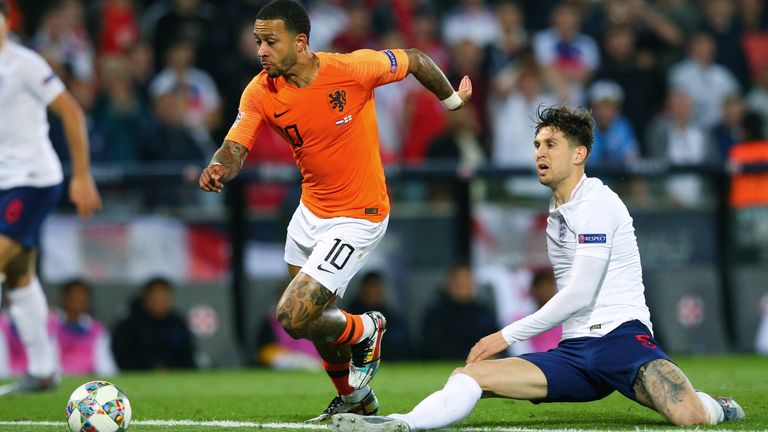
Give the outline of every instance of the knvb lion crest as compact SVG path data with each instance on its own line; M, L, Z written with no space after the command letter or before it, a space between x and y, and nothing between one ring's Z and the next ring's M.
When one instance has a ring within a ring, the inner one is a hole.
M329 100L329 105L331 110L336 110L339 112L343 112L345 107L347 103L346 90L337 89L332 92L328 94Z

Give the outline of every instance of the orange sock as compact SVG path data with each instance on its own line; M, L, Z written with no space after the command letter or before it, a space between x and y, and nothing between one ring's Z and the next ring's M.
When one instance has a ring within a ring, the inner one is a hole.
M348 381L349 371L349 361L342 363L329 363L324 360L321 362L327 374L332 381L334 386L339 394L343 396L351 394L355 389L349 385Z
M334 344L349 345L356 343L360 340L365 329L364 324L360 315L352 315L341 309L341 311L347 319L346 326L340 336L333 342Z

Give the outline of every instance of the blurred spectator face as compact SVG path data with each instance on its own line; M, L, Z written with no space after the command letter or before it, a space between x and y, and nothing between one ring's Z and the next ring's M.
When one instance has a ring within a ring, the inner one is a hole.
M446 292L449 297L458 303L462 304L471 302L474 300L475 290L474 282L472 276L471 269L467 266L459 266L452 271L446 286Z
M166 62L169 67L175 70L180 71L187 69L194 64L195 58L195 54L194 45L189 42L175 42L168 50L166 56Z
M723 124L734 126L740 126L745 112L745 107L742 98L734 94L726 99L723 106Z
M594 114L597 125L602 128L608 128L620 114L620 105L617 101L606 99L593 103Z
M611 30L606 34L605 47L607 55L616 60L624 60L632 57L635 47L635 35L628 27L619 27Z
M520 91L526 99L530 100L538 96L541 90L541 84L542 84L540 76L536 70L523 70L519 78L519 87Z
M171 311L173 299L170 286L165 283L156 282L149 286L145 291L143 298L143 302L144 308L148 315L153 318L159 320L163 319L168 316Z
M129 53L129 59L128 63L133 77L141 82L147 81L154 71L154 52L151 46L146 43L139 43L132 48Z
M456 71L462 74L469 74L480 69L483 59L483 49L475 43L470 40L464 40L455 44L452 48L454 67Z
M95 83L89 80L82 80L74 78L68 81L68 87L70 92L86 113L91 110L95 103L97 95L97 89Z
M435 17L431 14L427 13L418 13L413 18L412 26L413 38L417 41L431 41L435 36L437 28Z
M521 29L524 24L523 14L518 5L508 2L500 2L496 9L496 15L502 28L507 31L512 30Z
M687 123L691 117L693 108L691 99L684 91L678 90L673 90L668 97L667 108L670 117L675 121L679 123Z
M73 321L83 314L88 313L90 306L90 289L80 281L68 284L65 288L61 300L61 306L68 318L68 319Z
M691 41L689 55L693 60L705 65L709 65L714 61L715 55L715 49L714 42L710 36L705 34L697 34Z
M348 23L347 32L353 34L366 34L370 32L370 28L371 18L369 10L365 7L361 5L357 5L348 10Z
M153 101L154 112L160 122L167 125L176 126L183 126L186 116L187 103L186 92L180 89L175 91L160 95Z
M383 48L389 48L393 49L398 48L403 48L405 45L404 39L400 33L396 31L392 31L390 32L384 33L381 37L380 43Z
M734 11L734 0L709 0L705 3L704 11L711 22L719 23L730 24Z
M552 23L554 28L561 38L568 40L574 37L579 31L581 23L580 20L580 16L577 10L571 6L565 5L558 5L553 13Z
M199 0L175 0L174 4L176 10L180 15L187 16L193 15L197 11L199 3Z
M547 303L556 293L554 276L553 271L549 270L547 271L541 271L536 273L531 287L531 294L538 307L540 307Z
M385 302L385 286L383 280L377 277L375 278L371 278L363 283L360 288L359 295L358 295L364 304L373 307L383 305Z

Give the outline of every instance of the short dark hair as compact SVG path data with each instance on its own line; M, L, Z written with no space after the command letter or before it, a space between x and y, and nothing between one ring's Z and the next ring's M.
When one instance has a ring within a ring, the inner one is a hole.
M309 18L306 10L302 5L295 1L291 0L275 0L264 6L258 13L256 17L257 20L283 20L287 29L296 34L305 34L309 41L311 27Z
M582 146L587 148L588 156L591 152L594 138L593 137L594 121L589 111L580 106L572 109L562 105L560 106L540 107L537 113L536 126L536 135L545 127L551 127L556 129L563 133L570 145L575 147Z
M8 14L8 7L5 1L6 0L0 0L0 14L2 14L5 16L9 15Z

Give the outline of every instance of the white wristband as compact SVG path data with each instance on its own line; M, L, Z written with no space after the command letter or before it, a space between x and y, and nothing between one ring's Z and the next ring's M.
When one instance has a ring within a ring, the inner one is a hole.
M461 98L455 90L452 95L440 101L445 107L447 109L451 111L458 109L463 103Z

